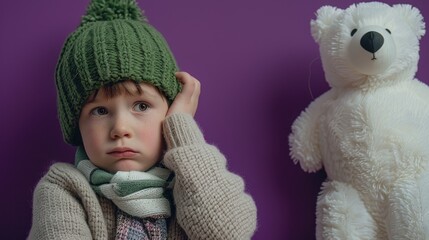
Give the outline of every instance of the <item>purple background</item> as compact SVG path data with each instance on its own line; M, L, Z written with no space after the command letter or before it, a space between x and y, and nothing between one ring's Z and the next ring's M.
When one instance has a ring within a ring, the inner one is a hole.
M167 39L181 68L197 77L202 82L202 93L198 112L196 116L208 142L218 146L228 159L229 169L245 178L247 190L253 197L258 207L258 229L253 239L314 239L315 204L318 191L325 176L323 171L313 174L306 174L290 160L288 148L288 136L292 122L312 100L311 91L315 98L328 89L323 77L317 44L311 39L309 23L318 8L324 5L335 5L342 8L349 6L353 1L324 1L236 0L232 1L170 0L146 1L140 0L139 5L144 9L150 21ZM32 189L51 163L58 161L73 162L74 149L63 142L56 114L56 95L54 83L54 69L62 46L66 38L78 25L89 1L27 0L23 1L0 1L0 69L2 79L0 83L1 143L2 165L0 169L1 183L1 208L0 239L23 239L28 233L31 223ZM420 67L416 77L428 83L429 71L427 65L429 61L429 36L424 36L421 42ZM402 1L418 7L429 23L429 3L422 0Z

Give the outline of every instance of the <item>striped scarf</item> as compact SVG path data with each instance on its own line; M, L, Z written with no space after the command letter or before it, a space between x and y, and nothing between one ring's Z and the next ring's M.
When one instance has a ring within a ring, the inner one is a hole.
M78 170L80 170L87 179L95 192L99 195L110 199L118 208L116 215L117 224L116 235L116 239L167 239L167 229L166 218L171 217L170 202L164 195L165 188L170 187L173 174L169 169L158 167L154 167L145 172L133 171L126 172L120 171L114 174L105 171L97 167L90 162L86 153L83 147L78 147L75 159L75 163Z

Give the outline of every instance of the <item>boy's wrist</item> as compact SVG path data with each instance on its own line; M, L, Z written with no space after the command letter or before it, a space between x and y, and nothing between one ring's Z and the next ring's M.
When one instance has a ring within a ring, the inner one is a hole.
M163 125L163 132L165 140L167 145L167 149L170 149L178 147L187 146L199 143L205 142L204 138L197 124L194 119L190 114L182 113L175 113L165 118Z

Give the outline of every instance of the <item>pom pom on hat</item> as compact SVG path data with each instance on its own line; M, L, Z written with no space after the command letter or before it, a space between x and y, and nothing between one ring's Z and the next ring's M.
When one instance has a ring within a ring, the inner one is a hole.
M88 7L86 15L83 18L81 23L82 25L89 22L102 21L107 21L117 19L125 19L141 21L146 21L146 19L135 1L136 0L93 0Z
M113 84L125 80L132 80L138 83L145 82L154 85L162 92L171 104L181 87L176 79L175 74L178 70L174 57L161 33L148 23L137 3L133 0L92 0L80 25L66 40L56 67L55 75L58 99L58 113L64 140L71 145L81 145L82 141L78 125L81 110L90 94L108 84Z

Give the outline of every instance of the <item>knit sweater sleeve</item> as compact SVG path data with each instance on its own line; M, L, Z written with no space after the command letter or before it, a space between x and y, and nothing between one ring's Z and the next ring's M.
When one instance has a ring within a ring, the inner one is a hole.
M107 239L107 233L106 229L102 229L105 224L100 224L100 222L104 223L103 216L96 197L82 175L71 165L63 163L57 163L52 166L47 174L40 180L35 189L33 199L33 214L32 225L28 239L60 239L64 240L81 239ZM87 213L88 209L93 209L92 213Z
M190 115L182 114L174 114L165 120L163 128L168 150L164 158L164 164L176 173L176 178L173 192L176 206L177 221L190 239L250 239L256 229L256 207L252 198L244 192L244 183L241 177L228 171L226 167L226 159L217 148L206 143L202 134L195 121Z

